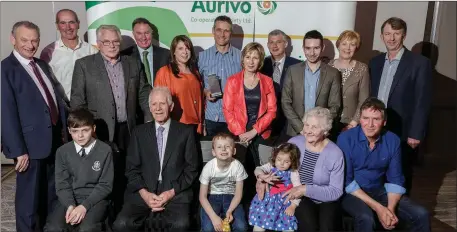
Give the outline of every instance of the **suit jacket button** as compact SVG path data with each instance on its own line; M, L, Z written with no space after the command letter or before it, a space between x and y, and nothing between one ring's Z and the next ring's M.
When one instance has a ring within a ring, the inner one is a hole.
M111 118L114 119L114 117Z
M48 110L45 110L45 113L48 113Z

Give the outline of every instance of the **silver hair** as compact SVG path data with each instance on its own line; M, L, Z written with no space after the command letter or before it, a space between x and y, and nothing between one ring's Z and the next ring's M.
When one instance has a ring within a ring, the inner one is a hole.
M117 33L120 42L122 39L122 38L120 30L116 25L100 25L96 30L96 38L99 42L102 32L106 30L112 31Z
M273 36L282 35L283 37L283 39L286 43L287 41L287 36L283 31L279 29L276 29L272 31L268 34L268 37Z
M320 119L321 119L322 125L320 125L321 129L323 130L325 135L327 135L329 131L330 131L332 127L333 119L332 117L329 109L321 107L318 106L307 111L304 116L302 121L305 122L309 119L307 118L314 117Z
M16 31L18 27L24 26L26 28L35 30L38 34L38 37L40 37L40 30L38 26L32 22L28 21L20 21L18 22L17 22L13 25L11 33L12 33L13 37L16 37Z
M151 101L153 94L158 93L160 93L165 94L167 101L168 104L171 105L173 104L172 97L170 90L169 91L168 87L160 86L158 86L153 88L149 95L148 102L149 106L151 103Z

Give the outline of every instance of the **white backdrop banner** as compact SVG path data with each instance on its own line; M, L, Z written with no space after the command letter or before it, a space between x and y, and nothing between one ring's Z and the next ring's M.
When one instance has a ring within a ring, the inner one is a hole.
M232 44L241 49L249 42L256 41L264 45L268 54L266 46L268 33L275 29L282 29L290 38L289 46L287 50L290 55L299 59L303 59L302 41L304 35L307 31L315 29L321 32L326 40L326 46L325 55L332 56L337 55L337 50L332 46L341 32L345 30L354 30L356 2L291 2L269 1L198 1L176 2L157 1L149 2L97 2L91 1L86 3L87 16L89 28L88 33L89 43L96 45L95 29L102 24L114 24L120 28L123 35L132 36L131 24L136 17L143 17L147 19L157 27L160 45L164 47L169 47L173 38L177 35L183 34L189 36L197 50L206 49L214 44L212 29L214 19L220 15L228 15L234 23Z

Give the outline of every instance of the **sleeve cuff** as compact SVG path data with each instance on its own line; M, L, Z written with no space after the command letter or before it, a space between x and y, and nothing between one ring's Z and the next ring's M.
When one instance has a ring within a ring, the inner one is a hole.
M358 183L355 180L353 181L348 185L346 186L345 190L347 193L351 193L359 189L360 189L360 187Z
M384 186L387 192L390 193L404 194L406 191L407 190L403 187L399 185L390 183L385 183Z

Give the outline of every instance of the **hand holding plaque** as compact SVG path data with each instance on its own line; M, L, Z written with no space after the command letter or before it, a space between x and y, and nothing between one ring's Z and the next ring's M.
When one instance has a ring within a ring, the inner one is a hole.
M220 82L218 78L215 74L211 74L210 76L209 74L208 81L209 89L211 93L211 97L216 98L222 97L222 92Z

